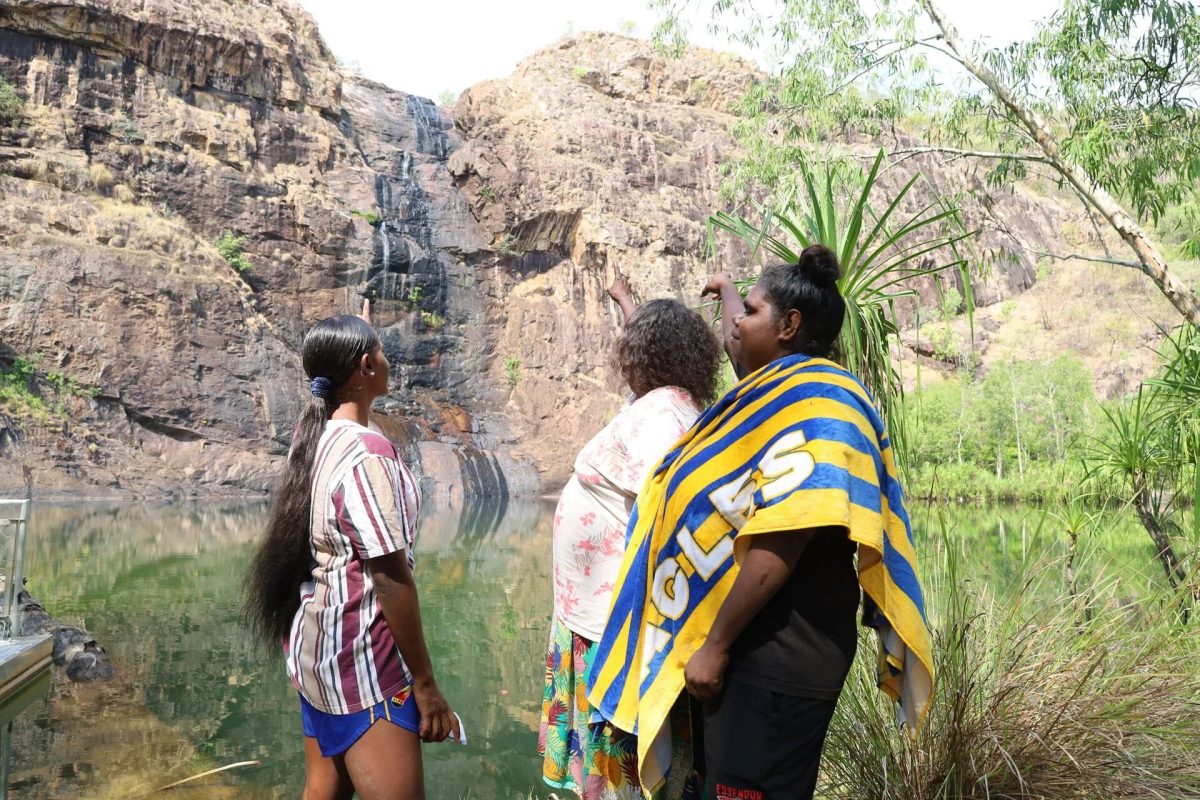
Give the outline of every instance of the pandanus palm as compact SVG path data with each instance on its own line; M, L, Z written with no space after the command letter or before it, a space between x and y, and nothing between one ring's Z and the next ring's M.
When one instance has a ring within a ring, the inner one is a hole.
M1200 330L1187 324L1173 333L1164 331L1165 342L1160 354L1164 367L1159 378L1147 381L1134 398L1104 410L1108 423L1095 439L1086 459L1091 473L1108 485L1128 494L1130 501L1154 542L1157 556L1172 587L1191 582L1191 593L1200 601L1200 577L1194 574L1200 566L1200 456L1200 418L1195 409L1200 397ZM1188 498L1192 501L1190 522L1184 517ZM1190 559L1179 553L1179 544L1192 554Z
M972 310L970 283L966 276L967 263L957 247L975 233L964 230L958 209L943 196L918 204L915 212L903 212L921 175L916 173L888 199L879 200L880 172L886 156L882 149L866 172L836 162L816 168L801 163L797 188L783 196L775 209L764 209L760 224L722 212L709 217L710 229L722 229L746 241L757 255L762 250L787 263L797 263L800 250L812 244L823 244L837 253L843 272L838 286L846 302L847 313L838 347L838 358L873 391L890 432L898 459L903 463L908 430L902 414L903 385L898 368L896 302L902 298L917 298L914 280L952 269L960 270L968 313ZM744 289L755 280L737 282Z

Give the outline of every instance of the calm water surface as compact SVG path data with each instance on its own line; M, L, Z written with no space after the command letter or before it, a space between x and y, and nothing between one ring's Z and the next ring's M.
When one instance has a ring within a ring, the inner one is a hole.
M118 507L36 507L27 554L30 590L60 619L85 626L108 650L120 672L117 681L76 686L61 679L16 722L10 788L15 798L130 798L173 781L230 763L257 759L259 765L238 768L172 791L175 798L274 798L298 796L304 777L297 701L279 661L264 661L237 620L242 574L266 514L263 506L133 505ZM472 505L468 510L423 513L417 551L422 613L440 686L467 725L471 745L438 744L425 747L428 796L436 799L546 797L535 749L549 611L550 528L553 504L513 501L502 507ZM978 569L979 579L1004 587L1022 560L1061 553L1062 540L1041 510L1012 508L913 512L919 536L946 534ZM1132 592L1159 579L1149 564L1150 547L1133 522L1089 544L1086 559L1096 570L1117 562Z

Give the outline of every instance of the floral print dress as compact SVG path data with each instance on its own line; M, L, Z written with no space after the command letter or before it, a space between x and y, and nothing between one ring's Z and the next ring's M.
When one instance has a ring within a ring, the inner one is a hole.
M587 671L603 630L623 555L626 529L638 491L652 470L699 415L699 409L684 389L663 386L632 401L579 452L572 475L560 498L554 521L553 542L554 612L546 663L546 678L538 752L543 754L543 779L553 787L572 790L583 800L635 800L643 797L637 778L636 738L598 718L594 721L585 686Z

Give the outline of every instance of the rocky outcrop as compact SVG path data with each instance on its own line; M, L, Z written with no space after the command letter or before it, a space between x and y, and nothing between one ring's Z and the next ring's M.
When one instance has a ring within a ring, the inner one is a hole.
M579 446L621 401L609 357L620 319L603 290L619 267L642 297L674 295L694 305L704 276L716 262L746 274L750 256L723 238L709 257L704 219L719 206L720 169L731 155L731 106L756 77L750 64L700 49L667 59L645 42L609 35L572 36L525 61L511 77L466 91L452 111L340 70L304 12L285 0L196 4L173 0L13 0L0 7L0 74L23 100L20 110L0 120L0 365L6 375L0 407L0 487L14 483L17 462L39 466L39 488L81 492L247 493L265 491L277 472L303 392L297 349L306 325L372 298L396 383L380 405L381 423L437 495L455 503L476 495L528 493L558 486ZM1034 245L1054 237L1054 204L1016 194L965 209L968 217L1018 219ZM985 301L1006 297L1034 281L1031 263L1019 260L995 270L980 292ZM937 168L933 186L971 186L962 168Z
M90 633L80 627L63 623L51 617L42 605L27 592L22 590L17 597L21 610L21 636L47 634L53 637L52 663L61 668L68 679L73 682L88 682L109 680L116 675L116 670L105 650Z
M0 363L10 376L32 372L5 405L3 472L23 459L39 467L39 488L243 493L265 490L276 474L303 391L296 350L305 325L373 297L397 381L383 409L410 462L447 493L535 489L532 471L503 452L507 431L476 402L472 379L483 351L472 347L471 258L481 237L444 168L456 138L450 120L431 103L341 73L304 12L287 2L255 2L250 26L244 4L19 1L0 6L0 73L24 101L19 112L0 126ZM214 245L226 231L250 267L243 272Z
M670 295L696 307L706 275L718 264L738 276L755 270L750 254L730 237L718 234L710 245L706 217L723 207L720 167L737 154L730 133L734 104L758 76L751 65L731 55L692 48L676 59L660 54L647 42L602 33L568 38L528 59L508 78L479 85L463 94L453 111L466 143L451 155L448 165L490 241L497 268L487 287L489 329L498 357L491 368L494 383L502 381L504 361L520 366L510 405L519 445L538 464L547 483L558 486L570 470L573 455L621 400L609 360L620 317L603 292L618 267L629 275L636 294L643 298ZM993 227L999 219L1037 249L1049 249L1066 214L1051 201L1021 192L991 198L978 175L959 163L947 165L928 157L910 160L881 177L880 199L896 192L919 168L924 174L899 211L913 213L940 195L961 197L965 228ZM993 303L1029 288L1036 277L1032 256L1017 252L974 279L976 302ZM991 231L979 239L977 255L1012 244L1011 237ZM870 156L880 147L876 142L858 139L843 144ZM938 289L929 280L916 287L936 306ZM899 303L904 320L912 320L915 303Z

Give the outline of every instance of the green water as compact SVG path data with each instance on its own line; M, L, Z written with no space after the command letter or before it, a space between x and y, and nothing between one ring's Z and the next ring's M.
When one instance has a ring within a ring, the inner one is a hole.
M127 797L221 765L254 759L261 764L232 770L171 794L177 797L296 798L304 776L297 701L278 661L266 662L236 620L242 573L264 518L264 507L161 506L133 504L120 507L37 508L31 527L28 556L30 589L60 619L85 626L106 646L120 672L117 681L101 685L73 685L60 680L16 722L10 796L21 798ZM427 792L431 798L523 798L531 791L545 798L535 748L550 600L550 527L553 505L510 502L505 508L475 507L463 514L446 511L423 514L417 549L422 612L439 682L467 725L472 743L465 748L447 743L425 747ZM1007 591L1022 562L1062 556L1064 539L1040 509L915 509L913 522L921 537L941 536L961 550L978 580ZM1085 543L1084 571L1120 573L1119 592L1135 593L1160 581L1148 540L1132 519L1118 519L1108 532Z

